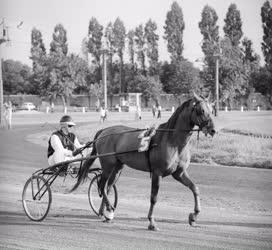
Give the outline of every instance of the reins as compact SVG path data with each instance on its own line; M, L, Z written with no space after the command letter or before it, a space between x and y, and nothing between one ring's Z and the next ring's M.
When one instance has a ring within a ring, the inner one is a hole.
M128 133L139 132L147 130L146 131L150 128L145 128L143 129L137 129L125 131L124 132L108 134L101 136L94 140L86 144L90 144L89 145L96 142L97 141L109 136L120 135ZM155 131L166 132L173 132L177 130L175 129L155 129ZM199 138L199 132L202 130L198 129L193 129L189 130L181 130L179 131L190 132L198 132L198 140Z

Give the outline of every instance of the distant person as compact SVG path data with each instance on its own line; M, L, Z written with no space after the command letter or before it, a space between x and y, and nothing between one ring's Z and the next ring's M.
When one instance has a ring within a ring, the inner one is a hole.
M105 121L107 117L107 112L105 108L101 106L100 109L100 122L103 122L101 123L105 122Z
M156 106L154 104L152 107L152 113L154 119L156 116Z
M74 128L75 124L72 119L69 115L64 115L60 120L60 129L52 133L48 143L48 154L47 152L49 166L52 166L58 163L65 161L71 160L76 158L78 158L73 156L73 152L77 149L82 147L83 145L80 144L75 134L74 133Z
M54 111L54 103L52 101L51 106L51 113L55 112Z
M162 107L159 105L157 109L158 110L157 119L160 119L161 117Z
M141 108L137 105L136 109L135 118L137 120L141 120L142 119L141 112Z
M7 104L6 101L3 106L4 106L4 111L3 113L5 125L7 128L8 129L12 129L12 104L10 100Z

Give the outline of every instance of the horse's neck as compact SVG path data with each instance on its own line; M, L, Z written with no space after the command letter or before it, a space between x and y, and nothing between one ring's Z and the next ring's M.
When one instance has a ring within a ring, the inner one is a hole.
M178 127L176 129L173 135L174 143L174 145L176 145L181 149L185 147L189 141L191 137L193 128L190 122L185 121L181 123L180 123Z
M172 146L180 148L178 149L180 150L186 146L189 141L192 134L193 125L191 123L189 118L185 115L181 115L177 120L174 126L170 128L171 127L167 127L167 123L161 125L161 129L169 130L169 132L162 135L166 140L169 144L170 143Z

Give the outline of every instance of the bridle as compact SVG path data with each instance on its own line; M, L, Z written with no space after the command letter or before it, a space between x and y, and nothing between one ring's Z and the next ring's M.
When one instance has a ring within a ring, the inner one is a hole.
M194 103L190 118L191 119L191 123L198 126L199 127L198 131L200 131L205 127L208 125L209 121L209 119L203 119L203 115L202 112L197 109L197 106L203 101L198 101ZM195 112L196 116L196 121L194 121L192 117Z

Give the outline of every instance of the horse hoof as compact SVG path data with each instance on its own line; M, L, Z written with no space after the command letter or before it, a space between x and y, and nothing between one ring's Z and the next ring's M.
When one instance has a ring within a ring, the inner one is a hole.
M110 220L106 218L103 220L103 223L112 223L112 220Z
M106 220L113 220L114 216L114 212L112 211L107 211L107 209L104 213L104 216Z
M153 231L159 231L159 229L154 225L149 225L148 228L148 230Z
M196 226L196 217L194 213L190 213L189 216L189 222L190 226L194 226L192 227Z

